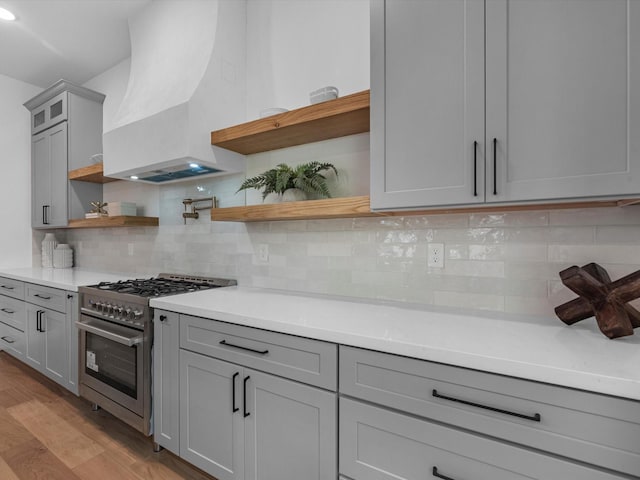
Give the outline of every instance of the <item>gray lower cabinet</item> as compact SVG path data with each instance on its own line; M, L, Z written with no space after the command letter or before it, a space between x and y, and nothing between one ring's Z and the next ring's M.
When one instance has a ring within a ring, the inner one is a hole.
M336 394L331 392L181 349L180 354L180 456L221 480L241 479L290 480L303 478L310 480L334 480L337 474L336 441Z
M438 449L475 459L470 463L484 462L495 468L521 473L526 478L552 479L571 478L629 478L606 475L587 469L579 475L563 476L565 472L582 472L575 465L575 461L632 476L640 474L640 402L420 360L350 347L340 346L340 394L378 405L374 410L358 402L341 402L340 425L341 473L354 478L421 478L410 466L412 462L402 456L416 456L413 466L424 472L426 459L438 466ZM453 478L521 478L496 472L487 477L469 475L464 467ZM378 476L365 474L370 469L397 472L397 476ZM481 440L481 435L523 446L516 449L508 448L501 442ZM508 466L503 457L520 459L521 469ZM533 450L568 459L562 462L545 457L543 453L532 454ZM369 457L374 447L393 454ZM452 438L451 443L439 444L441 438ZM476 434L461 434L460 428ZM397 443L395 448L380 446ZM463 445L469 445L468 452L464 451Z
M180 396L179 371L179 317L178 313L154 310L154 345L153 380L154 441L158 444L177 455L180 455L179 438L179 400Z
M0 350L5 351L20 360L24 361L25 355L25 333L4 323L0 322Z
M78 353L77 332L74 322L77 318L77 293L31 284L25 284L25 295L24 362L74 393L78 393L77 379L78 375Z
M340 398L340 472L355 480L421 480L429 478L437 478L453 480L508 480L531 479L548 480L575 479L586 480L619 480L626 478L578 464L466 432L351 399Z
M23 361L25 360L25 327L26 319L24 299L24 283L11 279L0 277L0 349Z

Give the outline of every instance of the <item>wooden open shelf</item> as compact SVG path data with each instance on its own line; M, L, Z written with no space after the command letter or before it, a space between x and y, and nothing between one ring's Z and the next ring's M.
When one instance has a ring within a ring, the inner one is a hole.
M73 170L68 172L68 179L72 180L103 184L111 182L118 181L119 179L107 177L103 176L103 163L99 163Z
M246 155L356 134L370 131L369 115L370 92L367 90L333 100L312 105L272 116L211 132L211 144Z
M357 196L328 199L253 205L241 207L218 208L211 210L211 221L224 221L247 222L293 220L344 218L406 216L466 213L512 212L517 211L547 210L586 208L621 207L639 203L640 199L591 201L558 203L507 205L487 205L457 208L439 208L416 210L388 211L374 212L370 210L370 201L369 196Z
M69 220L68 228L100 228L123 227L134 227L157 226L159 225L159 219L156 217L130 216L108 216L100 218L78 219Z

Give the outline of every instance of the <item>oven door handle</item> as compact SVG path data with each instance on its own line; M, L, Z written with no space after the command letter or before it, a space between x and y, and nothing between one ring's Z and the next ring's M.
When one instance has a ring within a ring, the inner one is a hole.
M142 343L144 338L144 332L138 332L134 335L128 335L126 332L127 328L111 328L113 327L104 328L103 323L105 322L100 322L100 326L95 325L99 322L90 320L84 321L76 321L75 323L78 329L91 333L129 347Z

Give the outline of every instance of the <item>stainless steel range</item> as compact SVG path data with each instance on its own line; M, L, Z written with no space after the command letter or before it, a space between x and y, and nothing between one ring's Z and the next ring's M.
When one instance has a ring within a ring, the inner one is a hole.
M79 379L80 395L94 403L94 408L102 407L146 435L151 433L151 370L153 335L153 309L148 305L151 298L198 291L213 288L237 285L235 280L168 274L164 273L155 278L130 280L117 282L107 282L79 288L80 300L80 318L76 324L80 332L80 358Z

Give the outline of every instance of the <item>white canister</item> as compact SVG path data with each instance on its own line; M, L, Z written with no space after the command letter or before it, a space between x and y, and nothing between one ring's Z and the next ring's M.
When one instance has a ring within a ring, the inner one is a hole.
M42 247L42 267L49 268L53 267L53 262L54 250L58 243L53 233L46 233L41 245Z
M53 257L53 268L71 268L73 265L73 251L68 244L58 244L54 250Z

